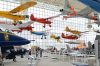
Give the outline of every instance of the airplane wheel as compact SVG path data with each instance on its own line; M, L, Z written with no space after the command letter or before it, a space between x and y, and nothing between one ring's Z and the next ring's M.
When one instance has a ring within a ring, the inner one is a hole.
M14 26L18 25L16 24L18 23L13 23Z
M61 9L60 8L60 12L63 12L65 10Z
M44 28L46 27L44 26L43 26Z
M46 40L46 37L45 38Z
M22 24L21 20L20 22L19 20L19 24Z

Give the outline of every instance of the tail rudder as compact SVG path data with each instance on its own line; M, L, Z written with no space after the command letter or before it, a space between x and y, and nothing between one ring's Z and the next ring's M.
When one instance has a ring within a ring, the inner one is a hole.
M68 12L71 12L67 14L71 16L73 15L76 15L76 11L74 9L70 4L68 0L65 0L65 3L64 8L67 9Z
M30 20L34 21L35 19L34 15L32 14L31 13Z
M67 27L66 26L65 31L70 31L69 27Z
M62 36L63 39L65 36L63 32L61 36Z

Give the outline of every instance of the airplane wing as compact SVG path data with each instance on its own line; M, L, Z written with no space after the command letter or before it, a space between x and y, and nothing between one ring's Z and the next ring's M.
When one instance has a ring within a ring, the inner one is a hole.
M88 6L94 10L98 12L100 12L100 0L79 0L79 1Z
M63 14L58 14L58 15L46 18L44 19L50 19L58 17Z
M21 30L18 28L23 28L28 26L32 24L34 22L30 21L29 22L18 25L15 26L12 24L0 23L0 27L8 30L14 30L12 29Z
M7 29L5 30L10 30L14 29L18 30L20 29L15 26L11 24L0 24L0 28Z
M26 9L37 4L36 2L32 1L28 2L27 2L17 7L10 11L8 12L12 13L16 13Z
M87 7L83 9L79 12L78 11L78 15L86 16L92 13L93 12L94 12L91 8Z
M33 23L33 21L29 21L29 22L24 23L17 26L19 28L23 28L29 26Z

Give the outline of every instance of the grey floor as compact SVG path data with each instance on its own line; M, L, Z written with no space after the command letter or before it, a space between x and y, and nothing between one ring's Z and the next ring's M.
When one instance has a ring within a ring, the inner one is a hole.
M71 64L76 61L69 60L70 58L67 57L61 56L60 57L58 55L55 55L55 54L45 53L45 54L44 53L42 58L38 58L38 60L33 60L33 64L34 64L34 62L38 62L36 63L36 66L74 66ZM30 60L28 60L27 56L24 57L24 58L17 57L17 62L14 62L12 60L6 60L4 61L4 66L35 66L35 65L30 65ZM95 66L95 65L93 65L95 61L92 60L92 58L91 59L89 58L90 59L89 62L90 62L91 66ZM91 61L91 62L90 62Z
M38 59L37 62L36 66L67 66L65 65L69 66L73 66L71 63L60 61L54 57L56 56L54 55L46 54L45 53L43 57ZM30 59L29 61L26 57L24 58L17 57L17 62L13 62L12 60L5 60L4 62L4 66L31 66L30 63ZM44 57L47 56L49 57ZM34 66L33 64L32 66Z

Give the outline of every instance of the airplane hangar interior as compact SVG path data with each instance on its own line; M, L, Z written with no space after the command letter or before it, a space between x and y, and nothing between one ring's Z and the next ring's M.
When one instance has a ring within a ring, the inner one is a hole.
M100 66L100 40L100 18L99 14L100 12L100 0L0 0L0 66Z

